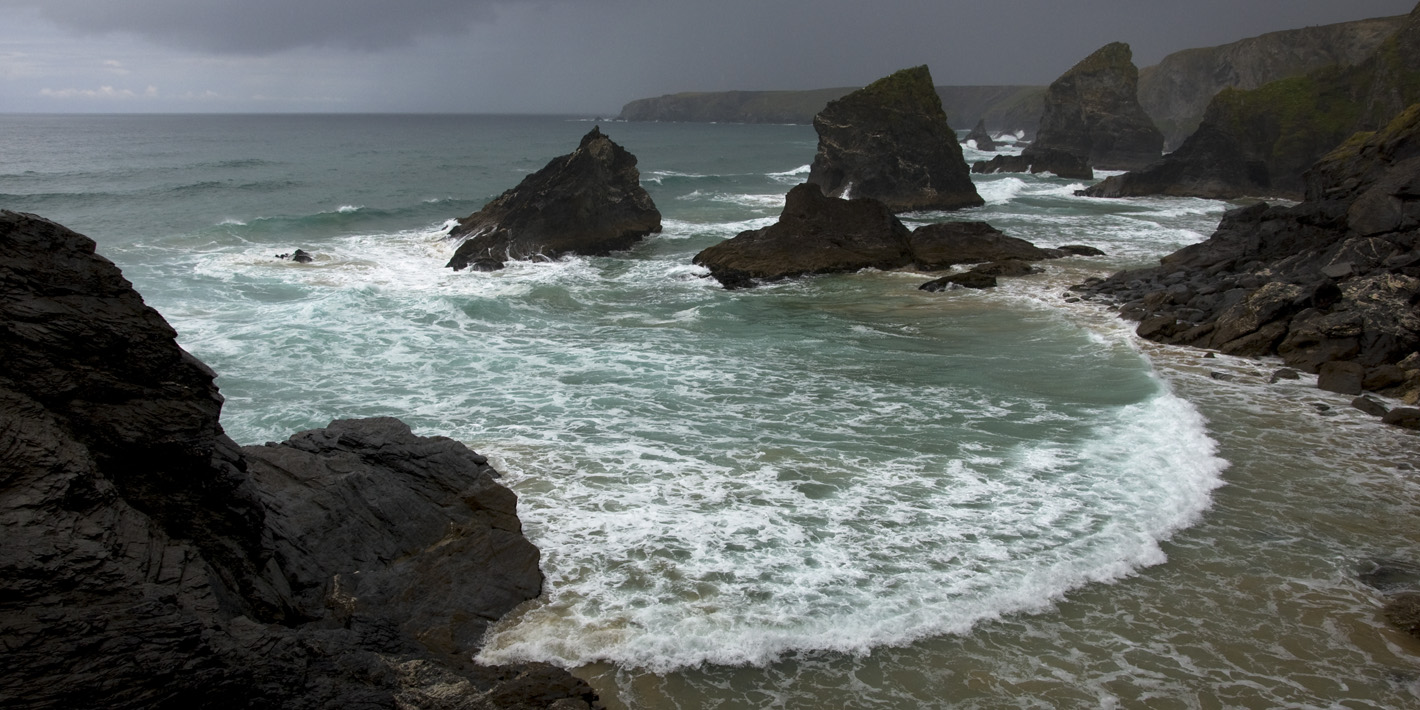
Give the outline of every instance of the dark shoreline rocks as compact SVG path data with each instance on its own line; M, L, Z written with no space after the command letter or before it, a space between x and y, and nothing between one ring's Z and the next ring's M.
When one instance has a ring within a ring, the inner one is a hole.
M973 183L956 135L950 126L925 65L892 74L827 105L812 121L819 138L817 153L811 165L808 182L820 186L825 196L867 198L878 200L896 212L920 210L953 210L984 205Z
M460 220L447 237L463 240L446 266L457 271L467 268L482 271L498 270L506 260L538 258L554 259L569 255L600 256L629 248L648 235L661 230L661 216L650 196L640 184L636 157L593 127L573 153L556 158L473 214Z
M968 145L978 150L985 152L995 152L997 148L996 144L991 135L987 132L984 119L978 121L978 122L962 141L963 145Z
M0 532L0 631L6 650L0 693L6 707L406 708L593 707L596 699L589 686L558 668L538 663L485 668L471 660L489 623L541 590L537 551L521 534L514 493L499 485L485 459L449 438L416 436L398 419L345 420L263 447L237 447L217 423L222 405L212 371L177 345L174 332L87 238L36 216L0 211Z
M1420 107L1417 103L1380 132L1359 134L1318 162L1307 174L1306 201L1293 207L1273 207L1262 203L1228 212L1211 238L1164 257L1156 268L1122 272L1107 279L1074 287L1079 292L1101 296L1120 304L1121 316L1140 321L1138 334L1155 341L1215 349L1228 354L1248 356L1277 355L1295 369L1323 373L1329 388L1355 393L1368 388L1413 402L1420 397L1420 222Z

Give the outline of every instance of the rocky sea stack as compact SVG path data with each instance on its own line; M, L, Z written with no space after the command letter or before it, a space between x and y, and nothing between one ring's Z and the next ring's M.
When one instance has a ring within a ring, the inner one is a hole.
M828 104L812 121L820 140L808 181L821 187L824 194L833 197L871 198L880 201L895 212L919 210L952 210L984 205L970 178L970 172L926 66L902 70Z
M629 248L647 235L661 230L661 216L650 196L640 184L636 157L593 127L573 153L553 159L547 165L470 216L461 219L448 236L452 239L464 239L446 266L458 270L469 268L489 270L500 268L507 259L556 258L569 255L598 256Z
M1121 303L1121 315L1141 321L1139 335L1158 341L1218 349L1224 353L1249 356L1280 355L1291 367L1328 376L1345 372L1354 375L1356 392L1362 388L1400 396L1413 403L1420 392L1420 209L1420 105L1412 107L1380 132L1359 134L1323 158L1307 175L1306 201L1291 208L1259 204L1227 213L1214 236L1165 257L1157 268L1119 273L1103 281L1076 287L1087 293L1103 294Z
M976 172L1053 172L1063 177L1092 179L1092 169L1131 169L1147 165L1159 159L1162 153L1163 137L1139 104L1137 97L1138 75L1129 45L1117 42L1105 46L1077 64L1052 83L1046 93L1044 110L1036 140L1017 158L999 157L992 162L975 165ZM1072 156L1076 162L1065 161L1061 156Z
M993 152L997 150L996 143L989 133L987 132L984 119L978 121L976 125L963 140L963 144L973 147L978 150L986 152Z
M542 588L537 551L521 534L515 498L481 456L450 439L418 437L396 419L349 420L294 435L286 443L242 448L225 435L218 421L222 403L212 371L177 345L174 332L87 238L40 217L0 211L0 571L0 637L5 638L5 672L0 675L0 703L7 707L250 708L588 708L596 698L586 683L544 663L487 668L471 662L488 625Z

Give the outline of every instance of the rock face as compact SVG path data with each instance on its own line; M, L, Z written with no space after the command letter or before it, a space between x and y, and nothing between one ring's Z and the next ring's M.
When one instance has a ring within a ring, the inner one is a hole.
M1164 134L1167 148L1175 149L1198 127L1213 96L1227 88L1250 90L1281 79L1302 76L1312 71L1334 66L1351 66L1363 62L1404 23L1404 16L1371 19L1274 32L1215 47L1183 50L1167 56L1154 66L1139 71L1138 98L1141 105Z
M900 71L828 104L813 120L820 140L807 182L820 186L825 194L834 197L858 197L876 199L895 211L960 209L984 204L973 184L959 144L935 93L928 68L924 66Z
M648 193L640 186L636 158L593 127L573 153L554 160L459 223L449 234L450 239L465 239L446 266L460 271L471 266L485 271L500 268L506 259L557 258L568 255L598 256L629 248L644 237L661 229L661 216Z
M1040 130L1032 147L1043 150L1049 148L1086 158L1093 167L1103 169L1131 169L1147 165L1159 159L1162 153L1163 137L1139 104L1137 98L1138 71L1132 62L1132 53L1128 44L1116 42L1105 46L1073 67L1053 83L1047 91Z
M963 141L963 143L981 151L992 152L996 151L996 145L994 140L986 129L984 119L978 121L976 125L968 134Z
M1291 208L1260 204L1227 213L1213 237L1165 257L1158 268L1120 273L1104 281L1076 288L1122 301L1121 314L1141 321L1138 334L1158 341L1214 348L1233 355L1280 355L1290 366L1315 373L1333 361L1346 361L1362 368L1362 381L1381 391L1414 399L1420 395L1420 260L1420 107L1415 105L1380 132L1359 134L1318 162L1308 174L1306 201Z
M537 551L520 535L513 494L497 484L482 458L452 440L419 438L395 420L346 421L293 437L287 444L240 449L217 423L222 402L211 370L177 346L172 330L86 237L35 216L0 212L0 531L0 634L7 647L0 700L5 707L435 708L586 707L595 697L584 683L549 665L478 668L468 658L489 621L538 593Z
M866 198L847 200L825 196L817 185L806 183L791 189L778 222L762 229L747 231L698 253L693 262L706 268L725 288L740 288L804 275L854 272L865 268L939 270L962 264L1014 260L1023 262L1089 253L1089 247L1038 248L1024 240L1010 237L983 222L949 222L926 225L910 232L883 203Z
M1213 97L1196 132L1173 152L1154 165L1120 176L1114 176L1082 193L1099 197L1119 197L1161 194L1227 199L1250 196L1302 199L1306 184L1304 173L1314 162L1355 132L1377 130L1420 97L1420 74L1412 69L1420 63L1420 7L1416 8L1367 60L1351 66L1338 65L1269 83L1253 90L1225 89Z

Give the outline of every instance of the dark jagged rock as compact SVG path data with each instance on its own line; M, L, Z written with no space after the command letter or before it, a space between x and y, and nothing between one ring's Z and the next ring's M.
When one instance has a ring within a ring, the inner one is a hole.
M934 292L949 290L954 287L961 288L976 289L995 288L998 284L996 277L973 269L965 272L950 275L930 281L919 286L919 290Z
M1128 44L1116 42L1101 48L1063 74L1047 89L1043 116L1036 140L1024 151L1027 157L1048 150L1055 150L1086 160L1091 167L1105 169L1131 169L1145 166L1158 160L1162 153L1163 137L1139 104L1137 98L1138 71L1132 62L1132 53Z
M1103 282L1075 287L1083 291L1108 295L1120 302L1122 315L1141 321L1140 334L1153 340L1210 348L1237 355L1278 355L1296 369L1317 373L1327 362L1346 361L1361 369L1360 379L1413 402L1420 394L1420 182L1420 105L1415 105L1380 132L1359 134L1318 162L1307 175L1306 201L1293 207L1272 207L1262 203L1228 212L1213 237L1163 258L1159 267L1117 274Z
M1357 131L1373 131L1382 127L1414 101L1420 101L1420 48L1420 7L1416 8L1368 59L1357 64L1316 69L1304 75L1275 81L1251 90L1225 89L1213 97L1197 130L1178 149L1153 165L1119 176L1113 176L1081 193L1097 197L1123 197L1161 194L1226 199L1250 196L1301 199L1306 187L1305 170Z
M1273 32L1215 47L1186 49L1166 56L1157 65L1139 69L1138 101L1164 134L1167 149L1175 149L1198 127L1209 103L1218 92L1230 88L1250 90L1278 80L1294 77L1335 65L1350 66L1363 62L1404 23L1405 16L1363 20Z
M557 158L459 223L450 232L449 239L463 239L447 266L458 271L476 264L479 270L496 270L506 259L555 258L570 255L599 256L630 248L644 237L661 230L661 216L648 193L640 185L636 158L593 127L573 153Z
M971 146L978 150L986 152L995 152L997 148L994 140L986 129L984 119L978 121L976 125L963 140L964 144Z
M726 288L750 287L760 283L814 274L845 273L871 268L887 270L911 267L927 271L941 270L957 264L1041 260L1066 256L1063 250L1039 249L1025 240L1009 237L984 222L949 222L926 225L910 232L883 203L866 198L849 200L825 196L817 185L806 183L791 189L778 222L765 228L747 231L698 253L693 262L704 267ZM1002 266L1002 275L1012 267Z
M706 267L712 276L727 288L749 287L760 281L772 281L804 275L851 272L866 268L897 269L912 263L907 229L882 202L866 198L847 200L825 196L817 184L803 183L789 192L778 222L762 229L747 231L702 251L694 257L694 263Z
M586 707L595 697L585 683L543 664L484 668L469 659L487 622L538 593L537 552L519 533L513 494L497 484L483 458L449 439L417 437L395 419L344 421L273 446L238 448L217 424L222 402L211 370L176 345L174 332L85 237L33 215L0 212L0 532L0 632L6 648L0 695L6 707L296 708L461 708Z
M1094 178L1094 173L1087 158L1058 149L1037 147L1033 144L1019 155L998 155L987 161L978 162L972 166L972 173L987 174L1007 172L1028 173L1036 174L1049 173L1063 178L1090 180Z
M923 270L941 270L960 264L969 264L1008 260L1037 261L1050 258L1049 253L1025 240L1008 236L984 222L946 222L921 226L912 232L909 238L909 248L914 263Z
M971 180L968 167L933 86L927 66L902 70L828 104L813 120L820 140L807 182L820 186L825 194L832 197L870 198L880 201L894 211L961 209L985 204Z

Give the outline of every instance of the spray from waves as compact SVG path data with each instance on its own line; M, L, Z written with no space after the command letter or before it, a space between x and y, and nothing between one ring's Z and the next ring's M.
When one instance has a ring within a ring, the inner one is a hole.
M780 172L772 172L765 175L770 179L781 183L795 185L804 181L811 171L811 165L806 164L788 171Z
M977 182L976 187L978 193L987 204L991 204L1008 202L1021 194L1026 188L1026 182L1018 177L1009 176L995 179L984 179Z
M1079 585L1120 579L1140 567L1165 561L1158 542L1187 526L1206 508L1224 467L1195 410L1172 394L1162 393L1148 401L1122 408L1078 448L1046 444L964 453L946 464L908 459L874 467L873 474L828 485L807 483L793 461L763 455L740 471L668 455L663 449L599 451L610 460L659 460L658 476L607 495L586 478L558 483L575 497L590 496L569 518L544 521L539 536L552 570L547 602L497 626L479 659L489 662L540 660L571 667L603 661L660 672L705 664L763 666L794 652L828 651L861 654L935 635L967 632L976 624L1005 614L1042 611Z

